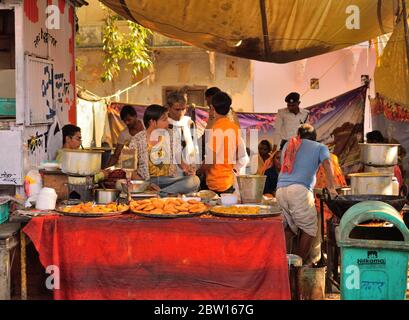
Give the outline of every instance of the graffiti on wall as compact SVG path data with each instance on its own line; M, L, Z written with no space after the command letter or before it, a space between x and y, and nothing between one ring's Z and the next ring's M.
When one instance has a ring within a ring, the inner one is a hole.
M49 131L47 129L47 131L41 134L38 133L38 131L28 139L27 144L30 154L33 154L40 149L41 151L43 150L46 154L47 150L47 144Z
M71 82L67 81L64 75L64 73L54 74L54 90L53 94L54 100L56 104L56 109L60 109L62 112L63 110L64 105L69 106L70 104L71 86Z
M56 110L60 110L62 112L64 110L64 106L69 107L72 99L72 95L71 84L65 77L64 73L54 73L52 66L48 65L44 67L44 77L41 84L41 94L44 99L45 97L45 103L48 111L46 115L46 119L49 120L55 117L56 113Z
M42 41L46 44L51 43L55 48L57 44L57 41L49 32L45 31L41 28L41 30L35 38L34 43L36 49L39 44L41 40Z
M44 65L43 75L43 79L41 79L41 96L46 99L45 100L45 104L47 108L46 120L47 119L48 120L52 119L55 115L56 113L53 102L53 69L51 65L46 65L45 67Z
M0 173L0 181L4 184L17 184L17 175L14 173L9 173L6 171L4 171Z

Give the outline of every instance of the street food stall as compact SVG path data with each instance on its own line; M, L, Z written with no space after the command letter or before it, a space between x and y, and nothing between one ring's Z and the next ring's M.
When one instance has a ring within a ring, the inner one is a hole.
M211 191L202 191L196 194L162 198L157 193L146 191L147 186L137 181L118 179L121 190L117 192L115 202L95 201L99 198L61 201L55 209L46 211L22 210L15 212L13 219L29 219L23 231L34 244L43 267L56 266L59 270L58 282L54 279L53 295L55 299L219 299L243 300L264 299L291 299L283 225L281 211L273 202L260 204L260 191L256 203L240 204L232 206L214 205L221 202ZM94 191L99 187L94 184L94 190L85 195L97 196ZM122 177L116 172L117 177Z

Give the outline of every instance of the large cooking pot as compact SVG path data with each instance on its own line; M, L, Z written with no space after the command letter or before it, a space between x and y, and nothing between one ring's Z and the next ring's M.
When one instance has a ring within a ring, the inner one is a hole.
M394 174L394 166L377 166L365 165L364 168L365 168L364 171L366 172L370 172L375 173L373 172L381 173L385 173Z
M351 179L351 191L352 195L359 195L363 194L370 195L368 194L377 195L393 195L393 174L383 173L356 173L352 174L348 174Z
M103 151L99 150L83 149L63 149L62 160L61 167L63 172L67 174L85 176L91 176L97 174L101 169L101 158Z
M361 162L368 165L385 166L392 166L398 164L398 152L399 144L378 144L364 143L360 143L361 155Z

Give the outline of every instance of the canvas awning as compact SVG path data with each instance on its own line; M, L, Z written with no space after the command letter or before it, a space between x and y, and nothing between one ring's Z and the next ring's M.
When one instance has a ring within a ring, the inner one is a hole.
M371 102L373 115L383 114L388 119L396 121L404 121L409 122L409 66L406 42L404 28L404 20L401 19L390 38L376 67L374 76L376 93L376 98Z
M385 33L391 32L393 28L394 14L398 1L392 0L229 0L100 0L106 5L125 18L135 21L142 25L166 36L178 39L198 47L235 56L264 61L283 63L303 59L343 48L369 40ZM348 29L346 21L359 8L359 29Z

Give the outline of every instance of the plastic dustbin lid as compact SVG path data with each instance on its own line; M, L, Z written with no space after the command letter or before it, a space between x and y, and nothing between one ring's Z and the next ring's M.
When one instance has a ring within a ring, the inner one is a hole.
M388 248L399 250L409 251L409 231L399 213L393 207L386 203L379 201L364 201L355 205L348 209L341 219L339 227L340 234L339 235L339 247L347 246L368 247ZM350 238L351 231L360 224L366 221L370 221L371 220L378 220L388 222L394 225L401 233L404 241L394 241L374 240L354 239Z

